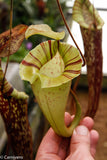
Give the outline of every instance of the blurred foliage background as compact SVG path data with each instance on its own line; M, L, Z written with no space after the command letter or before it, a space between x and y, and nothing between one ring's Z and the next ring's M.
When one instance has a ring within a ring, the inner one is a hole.
M39 24L44 23L48 24L54 31L60 30L58 29L64 26L64 25L57 6L56 0L13 0L13 27L14 27L19 24L25 24L29 26L29 25L34 24ZM10 56L10 61L21 62L22 60L28 52L28 50L30 50L40 43L41 42L48 39L48 38L41 36L37 36L37 35L29 38L29 39L24 41L24 42L20 48L14 55ZM10 12L10 0L0 0L0 33L4 32L4 31L9 29L9 20ZM67 14L67 10L65 4L66 0L60 0L61 6L66 17ZM5 61L5 58L2 59Z

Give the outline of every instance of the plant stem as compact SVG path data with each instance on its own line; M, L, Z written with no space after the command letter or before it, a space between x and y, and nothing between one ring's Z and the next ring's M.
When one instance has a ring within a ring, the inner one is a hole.
M82 53L80 49L73 36L70 30L65 18L60 4L59 1L60 0L56 0L58 5L59 10L62 17L65 25L70 35L76 46L80 53L83 60L83 62L82 66L85 66L85 62L86 62L85 58Z
M9 1L11 2L10 5L10 28L9 26L10 30L10 34L9 45L9 50L7 60L5 69L4 74L3 80L2 91L3 93L4 83L4 82L7 70L8 66L9 58L11 50L11 46L12 32L12 27L13 13L13 0Z

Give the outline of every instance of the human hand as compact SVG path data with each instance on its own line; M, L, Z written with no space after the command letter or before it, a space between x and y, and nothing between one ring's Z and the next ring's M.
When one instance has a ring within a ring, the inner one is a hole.
M38 150L37 155L35 160L94 160L95 153L96 151L96 147L99 137L98 132L92 129L94 124L93 120L91 118L87 117L85 117L80 123L80 125L76 127L71 138L66 138L58 136L53 130L51 127L44 137L42 141ZM65 115L65 121L66 125L69 125L72 121L73 118L67 113Z

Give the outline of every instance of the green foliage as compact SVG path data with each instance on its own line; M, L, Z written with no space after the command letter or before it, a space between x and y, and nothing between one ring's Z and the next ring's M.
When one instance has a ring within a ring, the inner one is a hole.
M13 3L13 26L15 26L22 23L23 24L30 25L35 17L35 6L33 2L31 1L32 2L28 2L25 0L14 0ZM10 6L10 0L4 0L4 2Z
M22 44L18 51L14 54L9 57L9 60L13 62L19 62L20 63L25 56L26 56L29 51L26 50L28 49L26 49L24 44ZM6 61L7 58L2 58L2 61Z
M43 23L49 24L52 29L57 29L55 28L59 27L63 25L63 22L58 9L57 5L56 0L51 0L43 1L44 3L44 11L41 17L39 14L39 6L37 4L37 0L28 0L30 1L24 0L14 0L13 3L14 8L13 13L13 26L15 26L22 23L23 24L29 25L31 24L35 24L39 23L39 21ZM65 0L62 0L61 3L61 5L63 9L65 16L66 14ZM5 3L9 5L8 6L10 5L10 0L4 0Z
M62 22L62 17L60 15L59 10L57 6L56 0L47 0L46 7L47 11L45 16L44 19L44 23L48 24L53 30L57 30L55 29L57 28L64 25L63 20ZM65 1L63 0L61 4L63 11L66 17L66 10L67 12L65 5Z

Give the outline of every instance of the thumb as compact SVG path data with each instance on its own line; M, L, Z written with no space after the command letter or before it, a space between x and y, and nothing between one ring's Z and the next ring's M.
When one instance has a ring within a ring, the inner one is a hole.
M90 149L90 133L87 127L86 127L82 125L78 126L74 131L71 139L70 149L70 153L69 156L67 160L71 159L74 160L87 160L85 159L89 160L93 160L93 157L91 156Z

